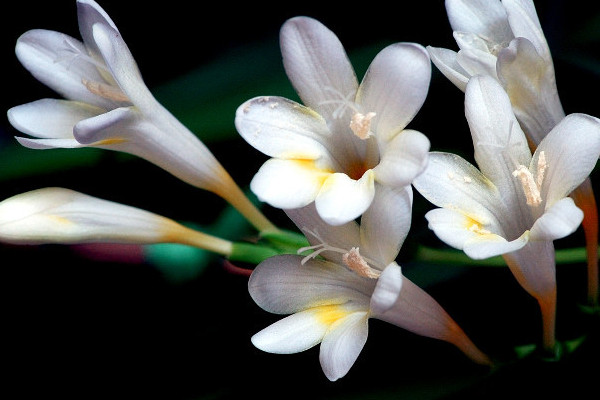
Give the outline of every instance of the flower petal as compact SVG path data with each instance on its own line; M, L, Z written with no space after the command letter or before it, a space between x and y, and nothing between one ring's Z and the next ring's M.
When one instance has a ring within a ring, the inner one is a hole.
M448 245L458 249L463 250L466 242L483 234L491 234L490 227L483 225L478 221L462 213L452 209L438 208L430 211L425 214L430 229L433 230L437 237Z
M529 231L527 231L515 240L509 241L499 235L493 234L478 235L473 237L464 243L463 249L466 255L474 259L485 259L496 256L505 254L516 251L524 247L529 242Z
M546 200L546 209L569 194L587 178L594 168L600 154L600 119L584 114L571 114L562 120L541 142L536 151L532 160L532 165L537 166L540 153L544 152L547 165L547 169L544 175L541 192L542 198Z
M301 352L313 347L321 342L329 326L320 322L315 314L311 309L293 314L276 322L252 336L251 340L254 346L261 350L271 353L280 354L291 354Z
M47 99L42 99L33 102L14 107L8 110L7 115L9 121L14 128L26 134L40 138L56 139L60 138L65 139L73 139L73 128L79 121L96 116L104 112L103 109L83 103L65 100Z
M97 198L63 188L45 188L17 195L0 202L0 236L4 242L33 244L54 243L81 243L94 242L131 243L142 244L168 242L180 232L187 230L173 221L143 210Z
M384 145L380 145L382 154L379 164L373 169L377 181L385 185L392 187L403 187L411 184L415 177L422 173L427 165L430 146L430 142L428 138L420 132L407 129L398 134L388 143Z
M310 109L290 100L280 97L258 97L247 101L236 110L235 125L241 136L251 145L266 155L273 157L290 159L313 160L328 154L326 145L330 132L325 121L320 115Z
M448 17L450 23L453 31L471 32L496 43L507 42L513 38L511 30L508 22L507 15L502 2L498 1L480 0L447 0L445 4Z
M118 108L98 116L84 120L74 126L74 136L82 144L133 154L155 164L182 180L197 187L220 193L231 185L231 178L212 154L200 140L181 125L172 125L170 121L159 118L149 120L146 116L138 112L137 108L136 107Z
M553 242L549 241L529 241L526 246L518 250L504 255L504 258L513 274L521 286L531 295L540 301L556 295L556 274L555 251Z
M569 196L558 201L546 210L542 216L538 218L531 229L531 234L530 239L534 241L551 241L565 237L569 235L575 231L581 223L583 219L583 211L577 207Z
M117 27L107 13L93 0L77 0L77 10L80 33L86 46L96 53L100 53L95 43L92 29L95 24L104 24L109 26L116 31L118 31Z
M431 152L426 170L414 180L413 185L425 198L436 206L460 212L465 215L483 225L486 229L501 233L500 221L510 217L501 206L501 196L495 186L472 165L462 158L451 153Z
M426 47L430 55L432 63L439 69L441 73L463 92L466 90L466 85L470 76L457 61L457 52L448 49L428 46Z
M324 337L320 349L320 362L323 370L326 376L330 381L334 381L346 375L358 357L366 342L368 334L368 316L367 312L355 312L345 317L340 319L333 324Z
M503 0L502 3L507 13L510 26L515 37L521 37L530 41L535 47L538 53L546 60L551 62L551 57L549 48L540 23L533 1L529 0Z
M480 75L485 75L497 79L496 67L497 57L491 54L486 50L482 50L475 47L469 47L466 43L471 44L471 40L467 39L473 36L472 34L459 32L454 32L454 36L456 40L462 47L458 53L456 59L457 63L471 76Z
M287 74L294 87L305 105L315 110L327 120L331 120L334 112L342 104L348 100L353 101L358 87L358 82L356 76L342 44L334 33L317 20L307 17L294 17L284 23L280 32L280 40L284 66Z
M331 174L330 171L321 169L316 166L315 162L308 160L282 160L273 158L267 161L263 164L252 180L250 186L251 190L256 194L260 201L265 202L276 208L291 209L305 206L314 201L326 181Z
M361 243L361 251L363 255L373 260L377 260L379 264L386 266L395 260L411 226L412 206L413 197L412 188L409 186L397 189L388 188L382 185L376 185L375 194L373 201L368 209L362 216L360 225Z
M95 64L91 62L86 48L80 41L62 33L39 29L29 31L20 36L15 47L16 56L26 69L38 80L66 98L91 104L106 109L114 108L115 102L92 93L82 82L84 81L99 82L104 81Z
M341 305L350 301L360 308L368 309L370 295L375 285L375 280L361 277L341 265L321 260L309 260L305 263L301 264L303 257L295 255L278 255L261 262L254 270L248 282L249 293L258 306L269 312L279 314L289 314L304 310L312 307Z
M320 216L328 223L332 225L339 225L344 224L357 218L370 206L375 192L374 177L375 173L371 170L367 170L359 180L353 180L346 175L341 173L335 173L330 175L323 184L315 200L316 208Z
M371 311L377 314L382 314L389 310L397 301L402 288L403 276L400 266L396 263L392 261L382 272L377 281L377 284L373 293L370 306Z
M427 95L431 78L431 64L428 53L421 45L410 43L397 43L384 48L375 58L368 69L357 93L356 101L361 105L365 112L375 112L376 115L373 120L372 129L379 141L387 142L404 129L416 115L422 106Z
M544 60L538 53L531 42L524 38L515 38L507 47L500 51L498 58L497 69L499 79L508 94L515 113L523 128L536 146L548 132L565 116L557 90L553 65L551 61Z

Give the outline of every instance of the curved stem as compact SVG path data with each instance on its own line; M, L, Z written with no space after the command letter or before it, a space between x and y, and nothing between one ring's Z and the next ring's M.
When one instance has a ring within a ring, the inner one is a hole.
M586 241L587 261L587 276L588 280L587 291L587 300L590 305L595 306L599 305L599 283L598 260L598 210L590 179L588 177L571 195L576 204L584 213L584 218L582 224Z

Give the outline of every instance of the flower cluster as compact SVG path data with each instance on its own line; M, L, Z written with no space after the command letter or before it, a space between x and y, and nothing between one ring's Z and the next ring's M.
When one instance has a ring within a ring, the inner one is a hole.
M256 241L232 241L195 229L155 213L59 187L41 188L0 201L0 241L19 244L127 243L132 244L177 243L208 250L229 260L254 264L248 282L249 295L262 310L286 316L252 336L254 346L269 353L297 353L319 345L321 368L332 382L347 375L366 343L369 319L374 318L422 336L448 342L477 364L492 366L495 359L482 351L439 302L405 276L397 260L412 224L413 189L436 207L425 214L429 227L441 241L478 261L500 255L518 282L539 303L542 320L541 346L547 354L557 355L556 322L557 287L554 240L569 236L583 223L587 240L590 306L598 306L598 256L597 211L589 177L600 155L600 119L583 113L564 114L558 94L551 54L531 0L446 0L446 10L460 51L403 42L384 47L374 58L360 81L338 37L318 20L298 16L285 21L279 34L284 69L301 102L278 96L261 96L244 101L235 112L235 127L244 141L268 157L249 184L260 201L283 212L298 231L279 228L254 204L206 146L153 97L115 23L94 0L76 0L82 41L58 32L32 29L17 39L16 56L34 77L58 93L63 98L39 100L7 110L12 127L26 135L15 138L21 145L33 149L94 147L128 153L149 161L192 186L216 194L241 213L256 230ZM435 151L435 131L426 135L409 127L427 99L433 64L464 93L465 115L473 142L475 166L457 154Z

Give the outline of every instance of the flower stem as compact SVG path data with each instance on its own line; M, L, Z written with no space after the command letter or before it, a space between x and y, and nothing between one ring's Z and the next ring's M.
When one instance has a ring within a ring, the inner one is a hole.
M570 195L574 200L576 205L584 212L584 218L582 224L586 241L587 259L588 266L587 271L588 284L587 293L588 304L596 307L599 303L599 283L598 260L598 210L590 179L588 178Z
M541 313L543 328L542 344L545 351L554 356L556 349L556 338L555 334L556 318L556 290L553 293L537 299L541 310Z
M267 219L264 215L252 202L234 181L229 177L227 178L231 181L226 184L222 185L228 189L224 190L215 190L215 193L224 199L244 216L250 224L251 224L260 232L275 232L279 229Z

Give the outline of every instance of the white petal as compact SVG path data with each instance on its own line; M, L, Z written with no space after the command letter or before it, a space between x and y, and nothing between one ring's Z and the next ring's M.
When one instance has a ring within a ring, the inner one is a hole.
M61 148L76 148L87 147L74 139L33 139L21 137L15 137L18 142L23 146L27 148L39 150Z
M200 140L180 124L172 124L169 118L165 119L159 118L149 119L144 115L138 112L137 108L118 108L99 116L81 121L74 128L74 136L80 143L112 150L126 152L145 159L164 169L180 179L197 187L218 192L225 191L232 180L213 155Z
M426 170L414 180L413 185L419 193L436 206L458 211L484 225L486 229L500 229L499 221L511 217L504 210L501 204L501 196L495 186L472 165L460 157L450 153L431 152Z
M290 160L270 159L264 163L251 181L250 187L260 200L269 204L273 207L287 209L303 207L314 201L327 179L331 175L330 171L318 168L313 161Z
M323 339L320 349L320 363L325 374L330 381L334 381L346 375L358 357L366 342L368 334L368 317L366 312L355 312L335 322L331 327Z
M485 226L474 219L467 216L460 212L450 209L440 208L429 211L425 215L430 229L433 230L437 237L448 245L458 249L463 250L465 243L474 238L482 234L487 234L491 233L489 226Z
M505 254L516 251L524 247L529 242L529 232L527 231L515 240L509 241L502 237L494 234L478 235L465 242L463 250L468 256L474 259L485 259L496 256Z
M457 62L470 76L481 75L489 76L495 79L497 79L496 67L497 57L489 53L489 52L474 48L464 47L458 53L456 59ZM456 31L454 35L457 40L460 44L460 34Z
M427 49L433 63L440 71L447 78L464 93L466 85L470 76L460 65L457 61L457 52L443 48L439 48L428 46Z
M530 240L537 241L551 241L565 237L569 235L575 231L581 223L583 219L583 211L576 206L570 196L556 202L539 218L536 221L531 229L531 233Z
M430 146L430 142L428 138L420 132L408 129L401 132L386 144L380 144L381 150L381 159L378 165L373 169L378 182L391 187L403 187L411 184L415 177L422 173L427 165Z
M548 132L565 116L557 90L553 66L551 61L543 60L528 39L522 38L516 38L498 54L497 70L499 79L509 96L516 116L519 120L523 128L536 146Z
M550 206L570 193L588 177L597 163L600 152L600 119L584 114L571 114L561 121L542 141L536 151L532 160L532 166L537 165L540 153L544 151L547 167L542 184L541 197L546 200L546 207Z
M33 244L46 243L75 243L98 242L134 243L141 244L167 242L174 232L186 230L171 220L143 210L100 199L62 188L45 188L14 196L0 203L0 236L4 242Z
M73 139L73 126L82 120L96 116L104 112L101 108L78 102L64 100L48 99L40 100L14 107L8 110L7 115L9 121L14 128L22 132L35 137L40 138L59 139L57 138L69 139Z
M526 138L514 115L510 101L506 93L497 81L489 77L477 76L469 81L465 95L465 113L471 132L475 149L475 159L482 173L493 182L505 198L509 199L521 193L521 187L519 182L512 174L520 165L529 166L531 155ZM507 202L513 204L517 201L513 199Z
M388 322L419 335L440 339L446 339L455 334L451 331L455 327L455 323L437 301L404 276L402 282L402 288L396 302L393 307L388 309L382 313L373 312L371 316L378 319Z
M511 30L508 21L506 12L500 1L478 0L448 0L445 3L449 21L454 31L472 32L490 40L496 43L501 43L512 39Z
M106 24L118 32L118 30L115 24L106 12L93 0L77 0L77 6L78 22L81 35L87 47L91 48L94 52L98 52L93 36L93 32L92 31L94 24Z
M398 189L389 188L382 185L376 185L375 194L372 204L363 215L360 222L361 244L361 254L376 261L385 266L395 260L411 226L413 192L410 186Z
M550 51L540 23L537 14L533 1L529 0L503 0L502 4L506 10L511 29L515 37L522 37L532 42L539 54L546 60L551 61Z
M382 50L375 58L369 67L359 88L356 100L362 107L365 112L376 112L371 128L377 137L379 141L388 141L405 128L416 115L422 106L427 95L431 78L431 63L427 52L421 45L410 43L398 43L389 46Z
M37 29L26 32L18 39L15 50L18 59L29 72L37 79L66 98L72 100L80 101L108 109L115 106L115 102L92 93L82 82L85 80L93 82L104 82L104 81L95 64L91 62L86 48L80 41L62 33L45 30Z
M326 145L330 132L324 119L314 111L295 102L281 97L259 97L247 101L236 110L235 125L241 136L251 145L268 156L280 158L312 160L327 154Z
M402 287L403 277L401 269L399 265L393 262L384 269L377 281L377 284L371 298L371 303L370 307L372 311L377 314L382 314L389 310L398 300Z
M93 38L106 64L119 87L135 106L139 108L147 115L151 115L158 106L156 101L144 83L137 65L129 49L118 31L109 24L95 24L92 29Z
M308 260L305 264L301 264L304 257L295 255L278 255L261 262L254 270L248 282L249 293L258 306L269 312L279 314L291 314L308 308L320 306L334 306L343 304L351 301L366 310L369 304L369 297L375 285L375 280L361 277L341 265L321 260Z
M284 66L287 74L294 87L305 105L317 111L329 120L336 109L348 98L353 102L358 86L358 82L351 64L341 43L334 33L317 20L306 17L296 17L290 19L283 24L280 33L280 40Z
M320 343L329 326L319 322L314 313L310 310L291 315L276 322L252 336L251 341L258 349L271 353L280 354L291 354L301 352L313 347Z
M323 184L315 200L316 208L320 216L328 223L334 225L339 225L344 224L357 218L370 206L375 192L374 179L374 174L372 170L367 170L359 180L353 180L346 175L341 173L335 173L330 175Z

